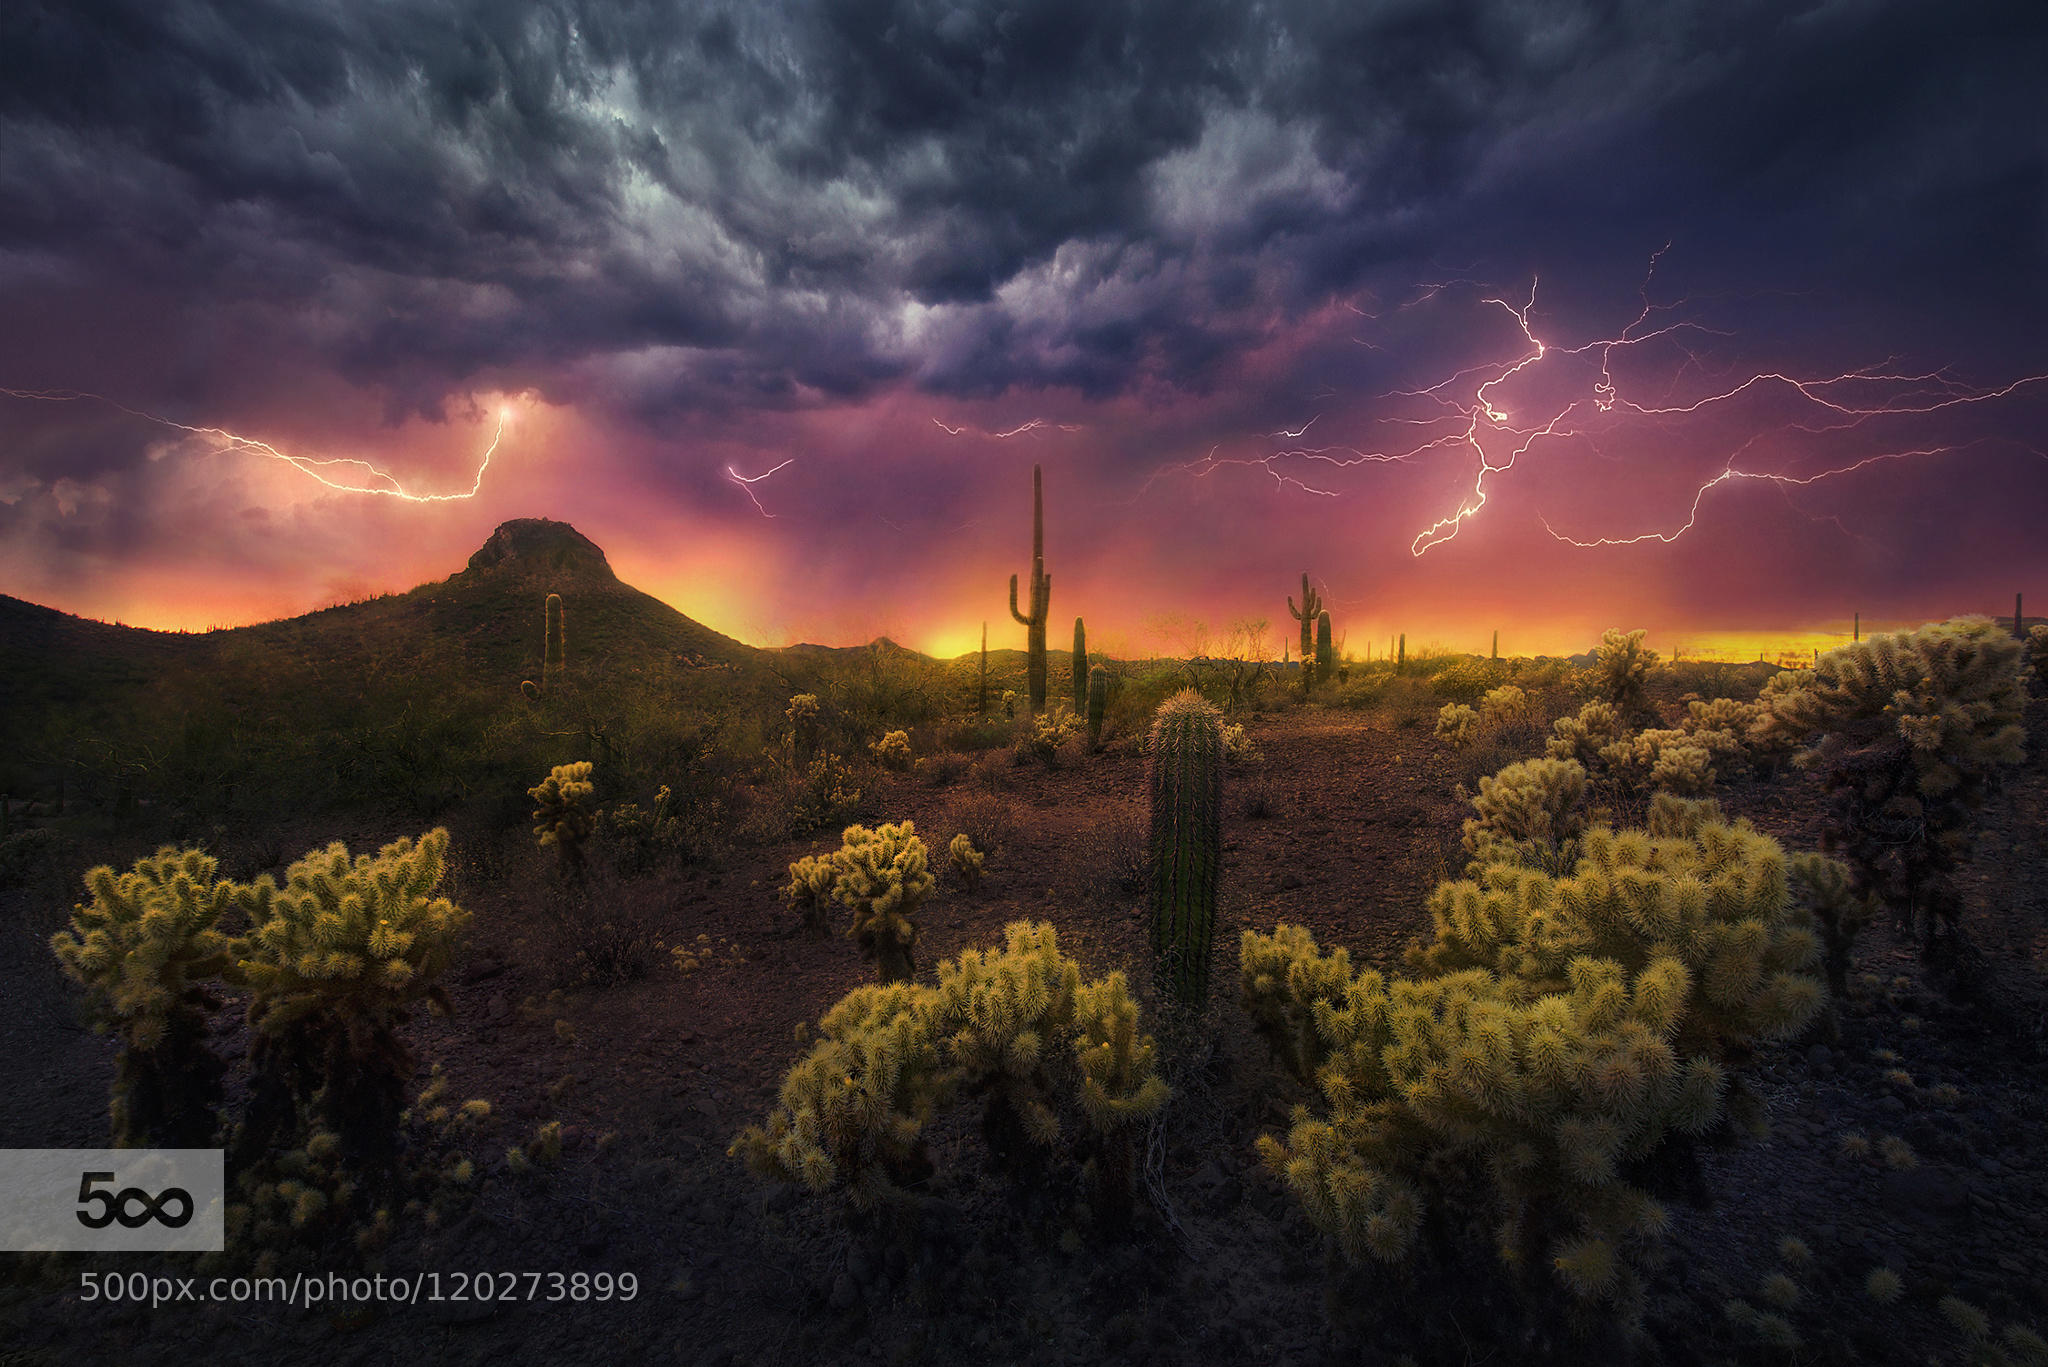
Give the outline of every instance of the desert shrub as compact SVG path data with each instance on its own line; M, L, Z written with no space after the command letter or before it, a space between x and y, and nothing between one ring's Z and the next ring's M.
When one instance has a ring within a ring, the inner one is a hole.
M812 760L786 782L783 795L786 829L791 836L800 837L833 827L849 819L858 811L862 794L851 768L834 754L823 754Z
M950 842L948 852L950 865L970 892L977 889L984 876L986 855L976 848L971 838L966 833L959 833Z
M875 760L883 768L898 772L909 771L913 762L912 748L907 731L894 730L887 733L879 740L872 743L869 748Z
M221 1003L215 987L231 962L233 945L218 927L224 914L238 906L244 894L231 882L214 878L218 862L198 849L179 851L167 845L119 875L109 866L95 867L84 878L92 901L74 908L69 928L51 937L50 945L64 972L87 989L86 1013L95 1030L116 1035L120 1043L112 1091L112 1141L115 1147L205 1148L212 1143L222 1091L223 1063L208 1044L209 1015Z
M1247 1006L1284 1061L1321 1090L1322 1114L1299 1114L1287 1137L1260 1141L1264 1162L1352 1264L1402 1261L1421 1249L1451 1259L1470 1219L1494 1229L1502 1262L1524 1282L1543 1269L1582 1300L1612 1303L1628 1319L1641 1303L1640 1262L1654 1252L1669 1217L1640 1174L1689 1155L1691 1140L1718 1128L1743 1094L1735 1071L1757 1042L1792 1036L1818 1011L1826 992L1807 969L1819 952L1808 915L1788 894L1784 851L1744 823L1728 824L1708 805L1666 801L1651 831L1587 830L1575 868L1564 878L1513 861L1478 866L1476 878L1440 885L1429 900L1435 936L1410 952L1414 978L1352 970L1342 950L1324 954L1300 927L1244 935L1242 970Z
M1777 676L1760 699L1768 709L1751 731L1763 745L1802 746L1794 762L1821 771L1828 799L1822 846L1849 864L1857 894L1873 897L1917 929L1930 956L1957 949L1963 900L1955 877L1974 840L1971 819L1999 769L2024 758L2025 688L2019 642L1991 618L1973 617L1924 626L1913 632L1874 636L1825 653L1810 674Z
M918 768L933 787L941 788L953 786L972 772L974 761L968 754L952 750L942 750L918 762Z
M2035 625L2029 629L2027 637L2027 656L2032 672L2031 684L2037 690L2048 686L2048 625Z
M597 873L563 897L549 898L545 909L551 946L547 961L555 983L560 987L602 989L644 979L669 953L666 918L661 914L662 893L658 886L624 884L610 874Z
M936 1112L960 1100L982 1099L985 1106L983 1129L1001 1162L1014 1167L1030 1148L1053 1151L1063 1136L1062 1109L1081 1113L1099 1208L1129 1207L1132 1133L1164 1105L1168 1092L1153 1066L1153 1042L1138 1032L1138 1009L1121 974L1085 983L1075 962L1059 950L1053 926L1018 922L1006 927L1006 948L995 952L971 950L939 966L936 987L899 983L858 988L824 1015L816 1044L784 1079L778 1105L765 1120L737 1135L730 1151L761 1177L839 1196L862 1212L899 1212L916 1205L908 1189L931 1170L923 1131Z
M1049 708L1028 718L1018 734L1015 753L1017 759L1036 758L1050 768L1057 765L1059 753L1080 731L1081 723L1064 703L1055 703Z
M541 846L555 849L561 870L571 878L580 878L585 868L584 846L593 831L595 787L591 780L594 766L586 760L554 767L542 782L527 791L535 805L532 815L534 833Z
M1587 780L1583 767L1570 760L1534 759L1515 763L1479 781L1479 791L1471 801L1477 815L1463 822L1463 847L1476 864L1513 862L1559 875L1577 863L1578 838L1587 825L1583 806Z
M415 1061L402 1030L420 1001L447 1006L440 980L469 914L435 892L446 866L448 832L439 828L417 839L389 843L376 854L352 857L339 841L292 864L281 889L266 875L248 891L251 931L239 969L253 992L248 1014L252 1030L250 1102L236 1149L252 1158L288 1129L335 1134L349 1164L375 1185L391 1181L398 1160L399 1120Z
M1276 816L1280 806L1279 789L1272 777L1263 771L1256 771L1235 781L1233 786L1238 798L1238 808L1241 815L1249 819L1267 819Z
M1410 658L1409 667L1427 678L1429 690L1437 697L1448 701L1467 704L1477 703L1488 691L1497 687L1510 675L1511 667L1505 662L1473 656L1419 654Z
M1480 728L1479 714L1469 705L1458 703L1448 703L1439 710L1435 730L1436 737L1446 741L1457 751L1468 747L1477 739Z
M1610 627L1594 651L1591 681L1597 697L1614 707L1624 719L1633 718L1647 709L1646 685L1652 668L1657 663L1658 655L1644 646L1645 631L1641 629L1625 632Z
M55 872L72 843L58 831L49 827L29 827L0 838L0 889L26 885L43 874Z
M1014 839L1016 828L1014 811L1009 800L993 792L973 791L954 797L946 808L943 823L968 836L973 846L986 857L999 859Z

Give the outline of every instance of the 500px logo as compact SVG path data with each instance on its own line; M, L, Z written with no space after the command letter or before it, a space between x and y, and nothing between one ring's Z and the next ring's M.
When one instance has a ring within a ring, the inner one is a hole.
M224 1245L224 1175L221 1149L50 1149L46 1150L0 1150L0 1251L220 1251Z
M90 1229L102 1229L117 1221L123 1228L137 1229L154 1219L173 1228L183 1228L191 1219L195 1209L191 1194L183 1188L169 1187L154 1195L132 1185L113 1193L92 1190L97 1183L115 1181L116 1175L113 1171L83 1172L77 1194L81 1208L95 1201L100 1203L98 1214L89 1214L82 1208L75 1213L79 1223ZM168 1212L166 1207L174 1200L182 1204L175 1215ZM131 1211L131 1203L140 1207Z

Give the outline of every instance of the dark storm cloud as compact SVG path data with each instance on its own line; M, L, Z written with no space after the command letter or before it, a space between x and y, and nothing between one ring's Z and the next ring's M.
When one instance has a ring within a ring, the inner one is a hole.
M1101 398L1143 382L1203 390L1274 326L1347 290L1415 278L1452 253L1567 272L1640 257L1667 237L1735 277L1751 258L1910 274L1934 298L1954 279L2006 278L2038 292L2048 216L2047 131L2030 94L2048 59L2038 7L1907 3L1435 2L935 4L912 0L838 0L778 7L424 0L367 5L130 0L82 5L37 0L0 14L0 299L28 272L67 274L82 291L146 287L173 300L154 320L171 338L228 314L254 351L280 337L422 413L469 384L511 384L651 416L693 407L798 405L902 380L963 397L1055 384Z

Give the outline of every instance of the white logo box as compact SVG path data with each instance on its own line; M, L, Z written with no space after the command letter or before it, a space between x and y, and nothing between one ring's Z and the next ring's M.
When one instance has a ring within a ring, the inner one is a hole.
M221 1251L224 1245L224 1163L221 1149L0 1149L0 1252Z

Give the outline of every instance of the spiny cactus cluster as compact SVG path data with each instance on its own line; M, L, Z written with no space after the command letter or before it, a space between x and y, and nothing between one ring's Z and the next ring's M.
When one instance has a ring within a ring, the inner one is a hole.
M1575 761L1590 771L1604 762L1602 757L1609 747L1626 740L1627 728L1620 712L1612 703L1596 700L1585 704L1576 715L1559 718L1553 725L1553 734L1545 747L1548 758Z
M1062 1137L1061 1107L1070 1105L1085 1117L1099 1208L1109 1212L1130 1205L1131 1137L1167 1101L1167 1088L1155 1071L1153 1042L1138 1031L1138 1009L1121 974L1084 982L1076 963L1060 951L1052 925L1017 922L1006 928L1006 949L994 953L971 950L939 967L936 987L898 983L858 988L825 1014L817 1043L784 1079L779 1104L766 1121L736 1136L732 1149L757 1175L843 1196L859 1211L895 1210L910 1205L905 1188L930 1170L922 1132L936 1112L958 1100L982 1097L989 1111L983 1130L996 1142L1050 1150Z
M1460 703L1449 703L1439 709L1434 734L1449 743L1453 749L1462 750L1473 744L1479 736L1481 727L1479 712L1469 705Z
M985 874L986 853L976 848L970 836L963 832L955 835L949 845L948 850L949 863L966 887L971 892L977 889Z
M374 855L354 856L339 841L292 864L282 889L265 876L248 891L252 931L237 967L253 992L249 1015L256 1036L250 1055L256 1074L243 1149L266 1147L294 1110L305 1124L340 1135L351 1160L376 1179L388 1178L394 1166L403 1090L413 1071L413 1058L400 1030L420 1000L447 1007L439 982L469 915L435 891L445 871L449 835L439 828L417 839L391 842Z
M841 848L827 855L806 857L790 864L782 896L814 932L825 931L829 906L835 902L850 909L853 915L847 934L856 940L864 955L876 963L883 983L901 982L914 976L914 947L918 931L915 914L934 886L923 841L916 836L914 823L908 821L872 829L857 825L844 829Z
M1586 788L1586 772L1576 761L1545 758L1518 762L1479 780L1479 791L1471 801L1477 815L1463 822L1463 846L1476 866L1513 862L1561 875L1577 863L1579 837L1587 826L1583 807Z
M229 880L216 880L217 861L200 851L164 847L120 875L107 865L93 868L84 879L92 901L74 907L69 928L54 935L49 944L65 972L87 989L86 1009L95 1029L116 1034L121 1044L112 1091L112 1134L115 1147L208 1147L215 1129L224 1067L207 1044L209 1014L220 1004L213 987L231 964L232 943L218 928L224 914L241 903L241 890Z
M1299 1116L1286 1139L1262 1139L1261 1154L1309 1216L1353 1262L1395 1261L1462 1228L1474 1193L1488 1192L1501 1258L1518 1275L1546 1268L1577 1295L1632 1308L1641 1293L1636 1267L1667 1226L1665 1208L1626 1174L1674 1142L1715 1129L1740 1088L1730 1069L1755 1042L1796 1034L1821 1006L1825 991L1809 969L1820 951L1807 914L1789 894L1784 851L1744 823L1728 824L1714 807L1660 797L1646 832L1593 828L1580 837L1580 861L1566 878L1514 861L1479 866L1476 878L1440 885L1429 901L1436 936L1410 953L1415 978L1352 971L1341 951L1325 956L1299 927L1244 936L1243 985L1248 1008L1289 1064L1317 1081L1325 1113Z
M1752 734L1766 744L1802 747L1794 762L1821 770L1830 799L1823 845L1849 863L1857 893L1875 898L1918 926L1930 955L1954 948L1963 901L1954 876L1974 840L1969 820L1997 770L2024 759L2025 667L2020 643L1992 618L1970 617L1922 627L1910 633L1882 634L1827 652L1809 674L1777 677L1759 700L1768 710L1753 725Z
M1163 703L1156 714L1148 745L1150 828L1152 947L1162 987L1183 1007L1198 1012L1206 1003L1220 868L1222 793L1225 751L1221 714L1194 690L1183 690Z
M1060 752L1080 729L1080 721L1062 702L1047 710L1042 710L1027 720L1017 739L1016 754L1020 759L1026 756L1035 757L1049 768L1057 765Z
M800 767L809 765L819 754L821 742L820 718L821 714L819 699L815 694L803 693L792 696L785 711L787 723L786 742L793 765Z
M1626 718L1640 714L1647 709L1646 683L1651 669L1660 657L1643 645L1647 631L1640 629L1625 632L1610 627L1595 650L1592 669L1593 685L1600 698L1612 705Z
M554 766L542 782L527 791L536 805L531 815L534 833L541 847L555 849L562 871L572 877L581 877L585 867L584 848L595 826L595 786L592 780L594 765L588 761Z
M908 732L901 730L891 730L870 745L870 751L877 763L883 768L900 772L907 771L913 766L914 758Z
M1513 684L1505 684L1485 692L1479 708L1481 719L1492 725L1505 725L1525 721L1529 715L1530 703L1524 690Z

